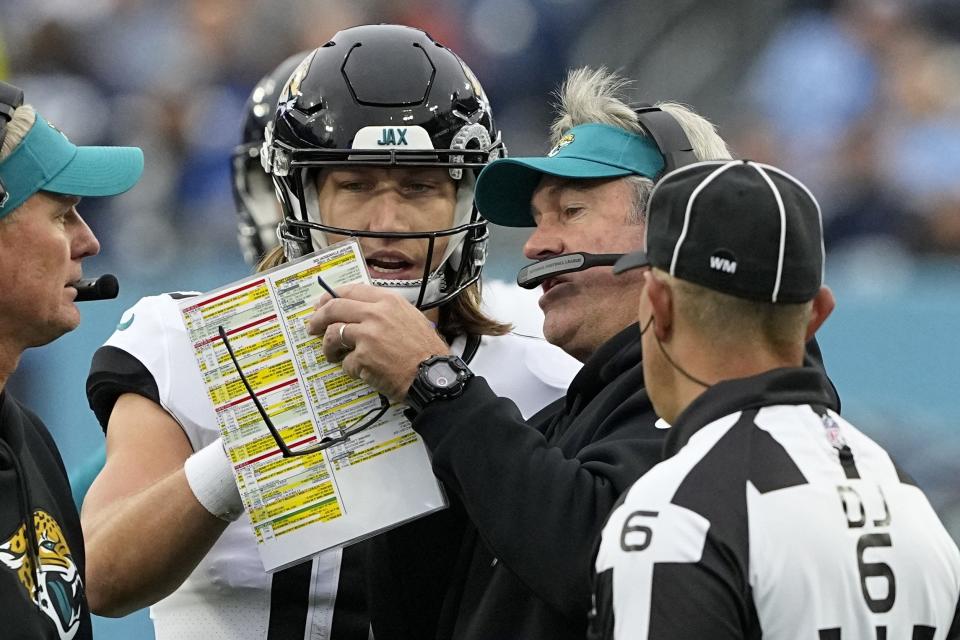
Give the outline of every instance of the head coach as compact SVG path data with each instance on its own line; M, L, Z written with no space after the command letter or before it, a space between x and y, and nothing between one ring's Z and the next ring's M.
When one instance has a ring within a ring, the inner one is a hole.
M477 182L476 201L483 216L497 224L533 228L523 251L534 263L522 270L517 282L530 288L542 284L545 337L585 364L563 397L525 422L511 401L495 396L485 381L448 353L411 306L371 287L344 288L341 299L322 300L310 324L315 333L323 332L327 358L342 360L346 370L411 406L414 427L430 448L435 473L462 503L471 522L443 606L437 637L485 640L491 638L584 638L589 607L592 550L604 520L622 492L661 458L662 434L644 388L636 314L643 274L631 274L625 287L610 268L619 256L642 247L647 199L655 181L668 169L703 158L730 158L725 144L708 121L678 104L633 108L622 99L623 81L604 71L572 71L560 93L561 103L547 157L499 159L486 167ZM505 358L504 367L521 366Z
M957 604L960 587L960 554L920 489L895 465L882 448L838 415L830 383L819 369L802 366L805 345L834 308L833 294L823 285L824 252L819 204L803 184L777 168L747 161L697 163L670 173L659 182L650 199L645 251L623 257L613 271L645 277L639 308L645 386L657 413L671 424L665 442L666 458L632 487L606 523L596 562L596 615L591 626L591 638L766 638L956 638L960 632Z
M116 147L77 147L24 102L22 90L0 81L0 608L4 613L4 638L90 639L92 631L84 590L84 550L81 528L61 458L48 431L36 415L18 403L4 388L25 349L46 344L77 327L81 318L74 303L81 294L89 298L88 288L81 284L82 260L99 252L99 242L75 209L81 197L116 195L134 186L143 170L143 155L139 149Z

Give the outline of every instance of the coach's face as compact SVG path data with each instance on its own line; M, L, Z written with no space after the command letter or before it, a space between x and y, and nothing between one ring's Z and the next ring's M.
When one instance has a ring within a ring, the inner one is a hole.
M82 277L81 259L99 253L99 243L76 209L77 197L37 192L0 222L0 297L3 301L2 318L3 338L22 348L42 345L77 327L80 321L79 311L74 303L78 291L70 284Z
M634 202L632 185L624 178L592 180L559 178L545 175L534 192L531 204L536 228L524 246L525 257L536 260L570 252L607 253L624 253L637 250L643 245L644 225L630 223ZM598 267L582 271L544 280L539 304L545 314L544 333L547 340L582 361L586 360L600 345L637 320L637 311L642 281L640 272L614 276L611 267Z

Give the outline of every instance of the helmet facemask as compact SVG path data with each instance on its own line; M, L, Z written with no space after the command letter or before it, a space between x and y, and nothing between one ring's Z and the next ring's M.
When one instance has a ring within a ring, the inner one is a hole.
M293 259L330 245L328 234L357 238L387 238L395 240L411 239L425 242L427 246L425 254L422 275L415 279L393 279L375 276L371 281L374 285L388 288L399 293L422 310L439 306L447 302L478 280L486 257L486 245L489 234L486 225L473 204L476 175L473 170L449 169L450 173L458 172L461 177L455 181L456 195L452 222L449 227L428 231L375 231L333 226L325 223L323 213L320 209L317 188L318 168L301 168L285 180L276 179L280 196L296 214L295 219L287 215L281 224L279 232L287 257ZM433 260L445 238L446 244L438 260Z
M443 305L478 280L486 255L487 228L473 204L474 181L482 167L506 153L493 123L489 103L477 79L457 55L420 30L397 25L368 25L344 30L304 59L290 78L279 99L274 129L269 131L260 156L264 166L272 175L285 215L278 232L288 260L327 246L330 235L360 238L416 239L426 243L427 253L422 275L415 279L375 278L374 283L400 292L422 310ZM456 202L451 227L429 231L403 232L340 228L330 225L330 212L320 211L316 180L318 170L353 167L406 168L423 167L447 169L456 186ZM449 240L435 264L433 258L443 238Z

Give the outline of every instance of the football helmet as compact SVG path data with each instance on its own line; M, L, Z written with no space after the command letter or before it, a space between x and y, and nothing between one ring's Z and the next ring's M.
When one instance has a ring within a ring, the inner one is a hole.
M420 30L404 26L383 24L355 27L338 32L329 42L310 53L293 73L280 96L273 127L268 130L261 157L265 169L273 175L284 212L279 233L287 258L293 259L327 245L326 233L359 238L421 239L427 242L427 255L421 278L412 280L374 279L374 284L395 289L421 309L435 308L456 296L479 278L486 257L487 227L472 201L476 176L487 163L506 154L498 132L495 128L489 102L475 75L456 54ZM335 227L325 224L318 202L316 179L319 169L338 166L367 167L446 167L458 190L452 227L424 232L376 231ZM433 259L434 248L441 237L448 240L438 262Z
M245 105L240 144L236 146L232 155L231 169L232 187L238 220L238 240L245 261L253 267L261 257L278 244L277 230L282 214L271 177L264 171L260 161L260 148L264 140L264 130L275 116L277 99L287 79L296 68L298 63L310 52L303 51L288 58L256 84Z

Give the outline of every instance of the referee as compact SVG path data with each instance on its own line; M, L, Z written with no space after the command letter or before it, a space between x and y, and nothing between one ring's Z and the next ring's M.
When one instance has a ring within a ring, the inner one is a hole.
M618 262L615 272L649 266L639 309L645 383L657 413L671 425L665 444L665 459L631 487L607 520L597 556L591 637L625 639L903 639L924 640L960 638L960 554L920 489L896 466L884 450L837 414L826 379L815 369L801 367L805 343L833 310L833 295L822 285L823 253L820 208L810 192L793 177L776 168L747 161L697 163L672 172L654 190L649 207L646 253L628 254Z

